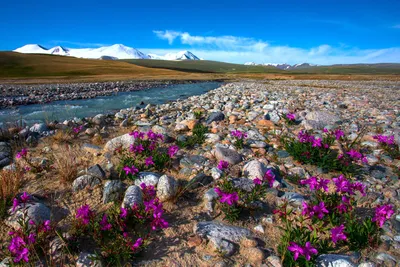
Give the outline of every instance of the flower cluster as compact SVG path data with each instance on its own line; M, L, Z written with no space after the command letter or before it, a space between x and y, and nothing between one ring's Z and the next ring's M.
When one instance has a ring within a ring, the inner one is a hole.
M383 226L386 220L390 219L393 214L394 214L394 210L392 205L387 204L385 205L379 205L376 207L375 214L374 218L372 220L375 222L381 227Z
M289 121L295 121L296 119L296 115L293 113L288 113L287 112L286 117Z
M236 148L240 149L243 148L244 143L244 139L246 139L248 135L246 135L248 134L239 130L238 130L231 131L231 135L235 140L234 144Z
M82 239L93 238L93 241L101 251L104 260L111 266L116 266L118 262L131 260L140 249L144 245L151 240L150 235L160 229L168 228L168 223L165 219L163 205L156 196L155 186L142 183L140 187L142 191L143 199L143 203L130 206L109 208L106 213L97 213L92 210L89 205L84 205L78 208L76 214L76 219L72 231L72 238L77 242Z
M123 150L120 148L116 150L122 157L119 166L120 175L124 178L135 179L137 174L141 171L147 170L153 168L160 171L169 166L173 158L179 150L178 146L172 145L166 148L162 146L164 138L162 134L157 134L150 130L147 132L134 131L129 134L134 137L135 141L130 145L128 150Z
M16 154L16 159L26 158L25 157L27 156L28 152L27 148L24 148Z
M13 200L12 211L13 213L19 206L23 205L24 206L31 200L31 196L26 192L23 192L18 198L14 198Z
M389 145L393 145L394 143L394 135L390 136L378 135L372 137L379 142L379 143Z
M78 126L73 128L73 133L77 135L78 134L83 130L83 125Z
M300 211L291 209L288 202L283 203L279 209L273 212L279 215L285 226L281 229L285 232L282 236L278 250L284 257L284 262L285 266L297 266L296 261L301 261L300 266L309 264L304 262L312 260L312 255L318 255L318 251L328 251L335 247L340 250L343 246L348 247L353 250L360 250L366 247L373 247L377 245L379 240L379 233L380 229L384 224L394 213L393 206L388 204L376 207L374 218L361 216L354 211L357 204L355 195L358 193L364 197L366 194L366 187L363 183L356 181L352 181L343 175L339 175L338 177L334 177L330 180L316 177L300 180L300 185L307 185L311 191L310 200L302 202L302 207ZM303 244L311 241L316 253L308 254L308 245L302 246L297 244ZM305 257L300 258L301 255Z
M344 173L357 173L361 167L358 165L367 162L367 158L363 156L360 152L353 148L349 148L353 145L344 138L344 133L342 130L338 129L331 131L325 129L321 135L314 135L309 132L302 130L298 133L297 138L289 137L282 137L281 139L287 152L296 160L300 161L302 163L316 165L327 171L336 171ZM338 154L337 150L334 149L333 145L335 142L339 143L343 147L349 150L343 154Z
M231 206L238 202L239 201L239 197L237 192L229 193L223 192L219 187L215 187L214 190L218 195L220 197L220 201L221 203L225 203L230 206Z
M307 261L309 261L310 260L312 255L317 255L318 253L317 249L312 246L310 242L306 242L304 246L301 246L294 242L290 242L290 246L288 246L288 250L292 252L294 255L293 257L295 261L297 260L300 255L304 256Z
M223 160L219 161L217 168L222 171L228 168L229 167L229 163Z
M29 258L31 254L36 255L36 246L40 246L38 241L42 241L39 239L45 239L43 235L49 234L53 229L49 220L47 220L40 224L36 224L33 220L22 221L24 222L20 222L20 228L15 231L11 231L8 233L11 238L8 248L14 263L18 263L22 261L28 263L30 259ZM24 225L28 223L30 227Z

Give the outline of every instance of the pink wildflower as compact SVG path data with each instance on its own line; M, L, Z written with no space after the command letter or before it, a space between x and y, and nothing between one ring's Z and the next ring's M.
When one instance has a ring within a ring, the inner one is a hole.
M231 206L239 200L239 196L238 196L237 192L232 192L234 193L223 193L221 198L220 201L221 203L225 203L230 206Z
M344 230L345 226L343 224L339 226L331 229L331 236L332 242L336 244L338 241L342 240L346 240L347 238L345 234L344 235Z
M304 251L302 247L296 243L294 242L289 242L290 246L288 246L288 250L292 252L294 254L293 259L296 261L300 255L303 255Z
M228 168L229 167L229 163L223 160L222 160L220 161L219 162L217 168L220 170L224 170Z

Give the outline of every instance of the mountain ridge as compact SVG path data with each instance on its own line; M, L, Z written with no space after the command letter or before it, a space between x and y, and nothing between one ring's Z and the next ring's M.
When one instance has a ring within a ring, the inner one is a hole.
M27 54L51 54L64 56L68 56L80 58L98 59L102 59L106 58L115 60L116 59L149 59L172 60L200 60L198 57L189 51L186 50L175 53L169 53L163 56L158 55L154 54L146 54L134 48L126 46L122 44L117 44L95 48L67 48L60 46L56 46L48 49L38 44L27 44L12 51Z

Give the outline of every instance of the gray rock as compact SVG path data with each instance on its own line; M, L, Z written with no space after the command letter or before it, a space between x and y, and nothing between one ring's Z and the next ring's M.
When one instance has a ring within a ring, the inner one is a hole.
M12 149L9 143L5 142L0 142L0 153L4 153L4 155L6 155L11 156L12 152Z
M397 260L392 256L386 253L382 252L380 253L379 253L374 257L379 261L380 261L384 263L384 266L393 267L397 266Z
M242 171L244 175L253 180L256 178L263 179L264 175L268 169L267 168L263 163L257 160L253 160L244 165L244 166Z
M222 139L221 138L218 134L208 133L206 134L205 135L206 138L205 141L207 143L213 144L218 142Z
M99 114L97 115L92 118L92 122L97 125L103 125L105 122L106 116L102 114Z
M210 124L215 121L221 121L225 119L225 117L224 113L220 112L214 112L210 114L206 121L207 124Z
M102 169L100 165L96 164L88 168L87 173L87 174L92 176L103 180L106 179L106 174L103 169Z
M360 267L376 267L376 264L372 262L364 262L362 263L361 263L357 266Z
M234 245L230 242L224 239L215 237L212 237L209 239L210 243L210 244L214 250L215 251L225 256L230 256L234 254L235 250L235 249Z
M308 177L309 176L303 168L299 167L296 167L289 169L288 174L293 176L297 176L303 179Z
M101 267L103 266L102 262L98 259L97 258L96 254L92 254L84 252L81 252L78 257L78 259L76 263L76 267Z
M213 201L219 197L217 193L215 192L214 188L210 188L212 189L207 190L204 195L204 200L209 201Z
M141 172L137 174L138 177L135 181L135 185L140 186L140 184L145 183L146 185L150 185L157 186L159 179L161 176L160 174L152 172Z
M352 267L356 266L352 263L350 256L335 254L323 254L319 256L318 256L316 260L316 263L318 267Z
M238 243L239 241L245 237L252 237L251 231L245 228L227 225L219 222L210 221L208 222L198 222L194 227L194 233L204 238L215 238L224 239L230 241L234 243Z
M332 125L336 123L340 122L341 119L337 116L334 114L324 111L315 111L307 113L306 117L306 120L316 121L317 123L321 123L325 125Z
M157 196L161 201L165 201L168 200L172 198L176 195L178 189L178 185L175 179L166 175L164 175L160 177L157 187Z
M0 168L2 168L6 166L11 164L12 162L12 161L8 156L2 155L1 154L3 153L0 153Z
M12 258L8 257L6 258L4 258L0 263L0 267L7 267L12 266Z
M194 189L210 184L212 181L213 183L213 178L210 176L208 176L203 173L199 173L189 181L189 189Z
M266 143L262 141L248 140L247 142L250 147L255 148L263 148L267 147L267 143Z
M177 124L176 125L174 129L175 132L184 132L189 130L188 126L184 124L179 123Z
M255 130L249 130L248 132L247 130L248 139L250 139L258 141L264 141L267 139L264 136L257 131Z
M120 127L127 127L128 125L128 121L129 123L128 119L124 119L120 124Z
M72 183L72 188L74 192L81 190L87 187L88 186L91 188L101 183L100 179L96 177L94 177L90 175L83 175L74 180L73 185Z
M90 153L96 154L101 152L102 150L103 149L98 146L91 144L86 143L82 145L81 148L86 151Z
M219 169L215 167L214 166L211 170L211 175L213 178L213 179L217 180L221 178L223 174L223 173L224 172Z
M273 112L269 112L265 115L265 119L268 120L272 121L274 123L278 123L280 121L280 117L277 111L271 111Z
M238 188L247 192L251 192L254 188L255 186L253 180L246 178L232 178L231 180L235 188Z
M112 181L107 181L104 186L103 195L103 203L105 204L113 201L117 201L121 199L123 193L125 188L125 184L118 180L110 180Z
M297 193L291 192L285 192L284 195L283 195L279 198L278 203L282 203L282 202L286 201L293 206L297 207L301 207L302 204L305 200L303 196Z
M22 219L23 218L25 214L29 219L34 221L37 225L38 224L45 222L43 221L50 220L50 209L45 205L41 203L37 202L30 202L32 203L28 203L24 206L22 205L17 208L14 212L10 212L11 216L7 219L6 224L15 229L21 228L20 227L19 223L18 225L18 220Z
M41 133L45 132L49 130L46 124L44 123L37 123L33 125L30 129L31 132Z
M290 155L287 151L283 150L281 150L277 152L277 156L280 158L286 158L290 156Z
M216 146L215 151L215 157L219 160L223 160L227 162L232 165L234 165L239 163L242 161L242 157L239 153L234 150L220 146Z
M205 157L197 155L190 155L185 157L180 160L180 166L183 168L201 168L206 163L207 159Z
M122 207L125 208L129 208L135 205L136 204L140 205L143 201L142 192L140 187L135 185L131 185L133 186L129 186L125 193L124 200L123 198Z
M121 120L125 119L126 118L126 114L120 113L122 112L118 112L115 114L115 118Z
M128 149L130 145L134 143L135 139L134 137L129 135L130 134L124 134L124 135L116 137L108 141L105 146L104 149L107 151L113 152L116 149L120 147L125 148L123 149Z

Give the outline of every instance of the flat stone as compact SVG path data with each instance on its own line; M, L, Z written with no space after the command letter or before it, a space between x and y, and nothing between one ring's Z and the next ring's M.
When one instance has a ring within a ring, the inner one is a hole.
M209 201L210 201L210 202L215 200L219 198L218 194L215 192L214 188L210 188L212 189L207 190L204 195L204 200Z
M133 186L129 186L125 193L125 195L122 203L122 207L125 208L130 208L134 206L136 204L140 205L143 201L142 192L140 187L135 185L131 185Z
M178 184L174 178L166 175L164 175L160 177L157 187L157 196L161 201L165 201L170 199L174 197L176 195L178 188Z
M94 177L90 175L84 175L75 179L72 185L72 188L74 192L81 190L87 187L93 188L95 186L101 183L100 179L96 177Z
M323 254L319 256L318 256L316 260L316 265L319 267L354 267L357 265L354 265L352 261L350 256L335 254Z
M277 152L277 156L280 158L286 158L290 156L290 155L287 151L283 150L281 150Z
M206 138L205 141L207 143L213 144L218 142L222 139L221 138L218 134L208 133L206 134L205 135Z
M382 252L380 253L379 253L374 257L379 261L380 261L384 263L384 266L393 267L397 266L397 260L392 256L386 253Z
M112 181L107 181L104 186L103 195L103 203L105 204L113 201L117 201L121 199L126 185L119 180L110 180Z
M313 111L306 114L306 120L316 121L317 123L327 125L332 125L336 123L340 122L341 119L337 116L334 114L324 111Z
M214 166L211 170L211 175L213 178L213 179L217 180L221 178L223 174L223 171L215 167Z
M235 243L239 243L242 238L247 237L251 237L251 231L245 228L227 225L219 222L210 221L208 222L198 222L194 227L194 233L204 238L218 238L227 240Z
M184 157L180 160L180 164L181 168L199 168L203 166L206 162L207 160L208 159L204 157L199 155L191 155Z
M242 157L239 153L234 150L230 149L220 146L216 146L215 151L215 157L219 160L223 160L227 162L232 165L235 165L241 162L242 161Z

